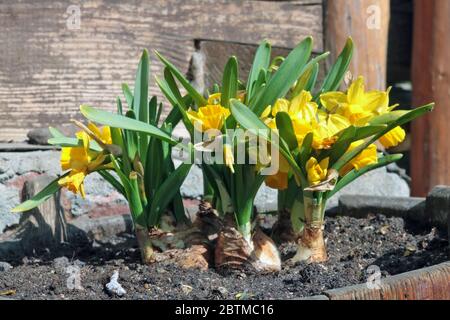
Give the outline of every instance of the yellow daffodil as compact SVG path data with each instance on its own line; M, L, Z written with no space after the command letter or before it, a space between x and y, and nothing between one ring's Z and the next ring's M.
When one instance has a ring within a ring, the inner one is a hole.
M340 115L336 114L329 114L322 111L318 111L318 117L319 121L314 125L313 130L313 141L312 145L314 149L318 150L323 149L330 149L337 139L337 134L341 131L351 125L348 119Z
M375 144L371 144L361 152L342 168L339 173L342 176L346 174L352 170L352 169L359 170L369 165L374 164L378 162L377 149ZM353 142L350 146L347 151L348 152L352 150L361 145L365 141L361 140Z
M326 158L318 162L316 158L312 157L307 161L306 165L306 169L307 173L308 181L311 185L316 185L320 183L322 181L326 179L327 175L329 162L329 158Z
M72 147L66 147L62 148L61 157L60 161L62 170L71 170L69 174L58 181L59 185L68 189L75 193L80 193L83 197L85 196L83 182L85 177L102 165L106 158L106 155L102 152L97 152L90 150L89 143L90 145L90 139L87 133L81 131L76 134L77 138L82 141L82 146ZM107 131L103 127L101 130L96 127L103 137L107 142Z
M66 188L72 192L76 194L79 193L85 199L84 180L86 176L86 172L82 171L72 170L68 175L60 179L58 182L59 185Z
M234 172L234 161L233 148L229 144L225 144L223 148L224 158L225 165L230 169L233 174Z
M386 148L388 148L396 146L404 140L406 135L404 130L399 126L398 126L393 129L381 137L379 138L379 142Z
M110 127L108 126L104 126L100 128L98 128L95 124L91 123L89 123L88 126L89 129L93 132L95 136L101 140L104 144L112 144L112 140Z
M287 161L283 156L279 155L279 169L277 173L273 175L267 176L265 180L265 184L269 187L275 189L282 190L287 189L288 185L288 174L290 167Z
M316 121L316 114L318 109L318 105L312 101L312 95L307 91L303 90L300 94L296 96L291 100L288 113L293 116L297 118L303 119L306 121L311 122Z
M350 122L352 124L360 126L364 125L375 115L387 110L389 89L386 92L382 91L373 91L365 92L364 79L363 77L358 77L358 79L352 83L347 92L348 93L338 92L328 92L321 95L320 98L322 105L326 108L329 113L335 113L346 117Z
M208 101L208 105L220 105L221 101L221 93L215 93L210 95L209 94Z
M231 113L228 109L216 104L217 105L207 105L199 108L198 111L190 110L187 113L189 119L200 131L204 132L208 130L213 129L221 130L223 126L225 121Z
M275 119L277 112L285 112L289 114L291 118L296 118L311 122L316 120L316 115L318 107L316 103L311 101L313 96L307 91L303 91L296 96L290 101L286 99L277 99L273 107L267 107L264 111L261 117L264 118L268 117L270 115Z

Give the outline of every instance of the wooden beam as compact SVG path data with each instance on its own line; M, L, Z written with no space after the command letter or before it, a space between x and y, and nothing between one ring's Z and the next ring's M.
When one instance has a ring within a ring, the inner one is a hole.
M390 14L390 0L329 0L326 1L325 16L325 46L327 50L331 51L330 61L334 61L345 43L347 37L351 36L355 43L355 50L349 70L350 70L354 78L360 75L364 76L366 80L366 87L369 89L385 89L386 83L386 71L387 55L388 33Z
M79 117L78 106L83 103L110 110L115 110L115 97L121 94L121 82L133 84L135 71L142 48L156 49L167 57L184 72L188 71L192 55L195 51L194 40L208 40L227 41L248 44L256 44L266 37L275 46L290 48L306 36L311 35L315 38L315 51L323 51L322 3L308 0L294 1L202 0L190 1L170 0L130 1L92 0L79 2L79 28L67 28L75 12L68 10L71 3L61 0L25 0L21 1L5 0L0 2L0 134L0 141L24 140L28 129L65 123L72 117ZM151 73L151 93L161 96L153 80L153 76L162 74L162 66L152 54Z
M450 70L450 0L415 0L414 19L413 64L412 68L413 90L413 106L419 106L434 101L436 106L434 111L422 118L415 120L412 124L411 170L412 180L412 195L423 196L429 192L433 186L440 184L450 185L450 148L449 144L450 138Z

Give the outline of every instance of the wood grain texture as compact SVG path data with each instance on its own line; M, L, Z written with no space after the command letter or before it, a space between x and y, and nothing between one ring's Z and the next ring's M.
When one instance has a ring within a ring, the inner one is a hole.
M450 1L440 0L416 0L415 5L413 59L412 73L413 83L413 105L417 106L432 102L437 103L434 111L419 119L415 120L412 124L411 172L412 178L412 195L422 196L428 193L433 186L440 184L450 185L450 150L449 146L450 128L450 70L449 60L450 56Z
M342 49L345 44L346 39L350 36L354 39L355 47L352 61L349 68L354 78L360 75L364 76L366 80L366 87L371 90L380 89L385 89L386 83L386 73L387 55L388 35L390 12L390 0L339 0L337 1L329 0L326 5L325 12L325 48L331 52L331 61L335 61L335 59Z
M66 23L74 14L65 12L72 3L60 0L22 1L5 0L0 3L0 101L0 141L13 140L23 140L29 129L67 122L71 117L79 117L78 106L83 103L111 110L115 110L115 97L120 94L122 82L133 83L136 65L142 48L157 49L184 72L188 71L191 58L195 50L194 39L227 41L251 44L257 44L262 38L267 38L276 46L290 48L307 35L315 36L316 51L322 50L322 7L319 1L205 1L156 0L144 2L133 0L124 1L98 0L83 1L80 7L80 29L69 29ZM152 54L151 74L151 94L159 94L152 77L162 73L161 66Z
M204 76L204 86L209 89L215 83L221 84L223 71L226 64L230 56L234 55L238 59L239 73L239 77L241 81L246 82L254 57L257 47L257 45L218 41L202 41L198 44L204 59L204 68L203 72ZM291 49L276 47L272 47L271 55L272 59L279 56L285 57L290 53ZM321 81L324 77L324 68L323 67L319 70L318 81ZM314 52L311 56L317 56Z
M445 262L440 264L396 275L386 278L382 278L378 289L369 289L366 284L362 284L336 289L325 291L324 294L331 300L450 300L450 262Z

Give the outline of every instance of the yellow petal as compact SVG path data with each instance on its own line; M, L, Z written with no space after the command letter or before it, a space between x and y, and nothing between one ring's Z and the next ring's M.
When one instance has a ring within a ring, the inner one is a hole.
M352 169L359 170L369 165L377 163L378 161L377 149L375 144L371 144L355 157L340 170L339 174L342 176L346 174L352 170ZM364 140L359 140L352 143L346 152L349 152L364 143Z
M309 185L315 185L326 179L329 160L328 158L324 159L319 163L318 162L316 158L312 157L307 161L306 166L307 173Z
M281 190L287 189L288 185L288 173L286 172L279 171L277 174L269 176L266 177L265 182L266 185L271 188Z
M220 130L223 126L226 119L230 114L230 110L219 105L207 105L199 108L197 111L190 110L186 113L191 122L203 132L211 129L215 129Z
M349 103L360 104L362 99L364 99L365 88L364 83L364 78L360 75L351 85L348 90L347 95L347 99Z
M330 112L332 113L336 113L340 106L347 103L347 97L345 93L339 92L328 92L320 95L321 104Z
M221 101L221 93L213 93L215 94L211 94L208 98L208 104L211 105L220 105Z
M288 112L290 103L287 99L277 99L272 109L272 116L274 116L275 117L278 112Z
M69 175L62 178L58 181L58 184L62 187L64 187L76 194L80 194L84 199L85 195L84 184L84 180L86 176L86 172L84 171L80 171L72 170L69 174Z
M380 143L386 148L388 148L396 146L404 140L406 135L405 131L399 126L398 126L393 129L381 137L379 139Z

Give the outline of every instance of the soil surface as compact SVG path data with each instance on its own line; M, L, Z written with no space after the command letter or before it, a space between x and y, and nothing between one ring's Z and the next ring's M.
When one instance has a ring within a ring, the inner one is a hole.
M149 266L142 265L139 260L139 252L131 235L123 235L103 244L95 242L86 246L75 248L67 246L54 253L45 250L38 252L32 257L22 257L5 261L13 266L0 272L0 298L4 296L15 299L276 299L292 299L319 294L326 290L365 282L368 276L366 269L373 264L379 267L384 277L440 263L449 260L447 240L442 238L435 229L418 232L409 230L401 218L386 218L383 214L360 219L345 217L327 218L325 230L329 260L322 264L302 264L290 266L284 263L282 271L276 274L262 275L240 273L228 275L221 275L211 268L207 271L185 270L172 265L159 263ZM119 281L126 293L120 297L107 291L106 286L116 269L119 273ZM294 255L296 247L290 243L279 246L283 262Z

